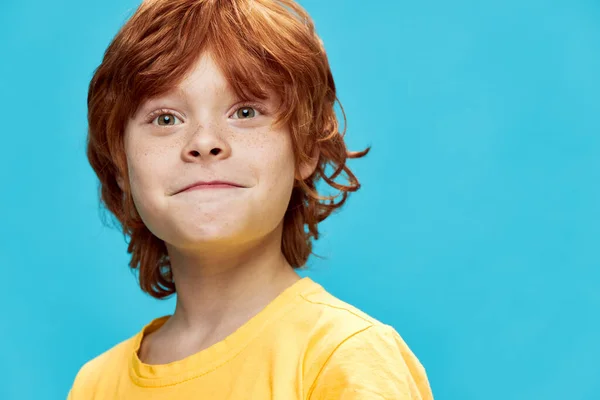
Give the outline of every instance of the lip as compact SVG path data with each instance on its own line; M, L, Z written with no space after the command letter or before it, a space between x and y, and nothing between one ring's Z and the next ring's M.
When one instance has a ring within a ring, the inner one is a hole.
M195 190L218 189L226 189L241 188L245 187L232 182L224 181L199 181L187 186L175 193L176 194Z

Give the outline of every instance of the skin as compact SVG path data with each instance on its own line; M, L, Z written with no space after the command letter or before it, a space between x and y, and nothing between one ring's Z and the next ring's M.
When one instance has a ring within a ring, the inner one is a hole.
M202 55L187 77L170 94L144 102L138 111L128 122L125 129L125 143L130 187L137 210L151 232L166 243L177 292L176 310L163 326L143 339L139 355L141 360L150 364L161 364L178 360L221 341L255 315L285 289L300 279L281 253L283 217L288 205L295 179L305 179L313 173L318 160L318 153L314 154L312 161L295 169L292 144L288 127L275 128L273 112L281 99L273 92L267 101L259 101L256 107L239 101L208 53ZM173 194L198 180L225 180L241 184L244 188L206 189ZM151 117L151 112L167 109Z

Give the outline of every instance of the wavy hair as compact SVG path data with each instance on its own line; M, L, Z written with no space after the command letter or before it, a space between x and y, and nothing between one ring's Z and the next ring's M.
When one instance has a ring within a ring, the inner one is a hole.
M346 116L337 97L334 82L322 41L315 32L314 24L306 11L292 0L145 0L124 24L109 45L89 84L87 157L99 180L100 201L116 218L125 236L130 236L128 251L132 256L129 265L134 271L139 269L139 281L141 289L155 298L166 298L176 292L165 243L147 228L136 211L129 184L124 143L124 132L127 121L146 100L170 91L176 83L181 82L204 51L209 52L235 92L242 99L267 99L266 87L281 95L282 103L275 117L275 124L288 124L294 150L295 165L309 161L316 146L319 151L319 160L314 173L306 179L295 183L285 215L281 249L292 268L301 268L312 253L312 239L319 239L318 224L343 205L349 193L360 189L360 184L346 164L348 158L358 158L367 154L371 146L360 152L348 151L344 142ZM315 188L320 178L338 193L323 197ZM344 121L344 130L340 132L334 106L336 100L340 106ZM349 183L343 184L333 181L344 172ZM333 168L328 176L325 170L328 165ZM122 189L117 182L120 176L123 180Z

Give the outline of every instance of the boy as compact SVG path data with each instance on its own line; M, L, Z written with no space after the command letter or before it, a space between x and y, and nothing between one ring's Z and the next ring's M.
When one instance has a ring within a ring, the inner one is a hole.
M141 289L159 299L177 293L175 312L151 321L140 332L85 364L78 372L68 399L311 399L433 399L424 368L393 328L329 294L320 284L297 274L311 253L311 239L318 239L317 224L343 205L349 192L358 190L360 184L346 165L347 158L363 157L369 151L347 152L334 111L335 87L324 49L306 12L291 0L150 0L143 3L110 44L90 84L88 99L89 116L88 159L100 179L102 200L130 237L131 268L138 269ZM341 199L319 196L315 183L321 178L341 193ZM348 186L333 181L342 171L348 176ZM325 174L327 163L335 169L331 176Z

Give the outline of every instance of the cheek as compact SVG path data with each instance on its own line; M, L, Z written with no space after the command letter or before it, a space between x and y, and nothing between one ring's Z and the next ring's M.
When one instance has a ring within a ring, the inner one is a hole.
M153 183L156 185L156 180L161 178L161 172L165 170L165 164L169 157L169 147L162 145L154 145L148 140L144 141L138 140L131 143L129 148L127 148L127 163L130 176L130 181L141 189L151 187Z
M127 163L130 182L132 191L134 195L145 189L151 181L147 182L147 176L150 176L148 169L148 164L152 165L146 162L144 155L139 153L137 154L133 154L129 157Z
M287 130L267 130L251 136L243 143L239 143L241 149L241 153L247 156L252 169L255 170L259 180L263 180L268 179L272 184L272 181L287 181L291 173L293 178L294 163L293 156L293 149L291 139Z
M160 184L163 180L162 174L167 170L165 163L166 158L165 149L158 151L147 148L140 147L128 153L127 164L132 195L137 208L140 214L151 213L159 204L154 204L159 197L157 194L161 193L162 188Z
M262 146L258 147L254 157L253 163L256 167L259 180L264 187L263 196L272 196L279 201L289 199L294 180L294 166L293 151L290 139L282 137L276 137L277 140L272 140ZM282 131L278 135L285 135Z

